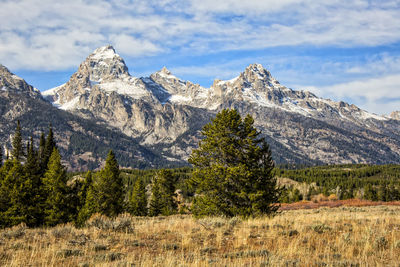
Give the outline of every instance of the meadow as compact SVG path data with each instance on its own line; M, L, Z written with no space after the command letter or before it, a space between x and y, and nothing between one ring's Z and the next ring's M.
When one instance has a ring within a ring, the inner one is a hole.
M273 218L266 217L244 220L237 218L224 218L218 217L195 219L190 215L176 215L165 217L135 217L125 214L113 219L98 215L93 216L83 228L76 228L71 224L60 225L50 228L28 228L22 225L0 230L0 265L5 266L400 266L400 206L382 205L355 207L351 206L329 207L322 207L314 209L294 209L282 210Z

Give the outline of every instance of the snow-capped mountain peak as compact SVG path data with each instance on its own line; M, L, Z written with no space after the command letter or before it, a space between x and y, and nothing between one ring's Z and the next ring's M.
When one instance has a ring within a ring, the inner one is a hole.
M80 66L78 70L79 74L84 77L88 76L89 80L92 82L100 82L104 80L110 80L130 75L127 67L123 59L116 53L114 48L110 44L96 49L86 59Z
M94 51L89 57L93 58L94 59L107 59L116 57L120 57L119 56L115 51L115 50L111 45L107 45L107 46L100 47L94 50Z
M247 81L251 82L255 82L256 80L269 81L274 80L272 76L269 71L264 68L261 64L256 63L254 64L250 64L245 70L242 74L243 78Z

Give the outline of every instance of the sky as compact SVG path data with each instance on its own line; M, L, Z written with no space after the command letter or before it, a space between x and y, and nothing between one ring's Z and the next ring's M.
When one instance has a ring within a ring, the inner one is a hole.
M245 0L118 0L111 1L99 0L94 1L76 0L61 1L47 0L0 0L0 63L42 91L65 83L89 54L98 47L111 44L124 59L132 76L147 76L165 66L175 75L208 88L217 79L225 80L234 78L250 64L259 62L282 84L295 90L308 90L324 98L345 101L377 114L387 114L400 108L400 0L394 0Z

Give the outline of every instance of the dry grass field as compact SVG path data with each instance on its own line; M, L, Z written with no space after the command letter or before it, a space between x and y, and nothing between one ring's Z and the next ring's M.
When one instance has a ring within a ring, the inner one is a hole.
M22 225L0 231L0 265L5 266L400 266L400 206L347 207L347 206L330 208L324 207L317 209L285 210L273 218L262 218L246 220L237 219L209 218L197 220L188 215L166 217L146 218L131 217L127 215L121 216L113 220L100 216L93 217L85 228L78 229L69 224L51 228L29 229Z

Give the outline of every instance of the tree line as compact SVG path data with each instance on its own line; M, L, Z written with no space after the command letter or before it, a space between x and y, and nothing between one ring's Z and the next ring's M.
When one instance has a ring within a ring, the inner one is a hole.
M110 150L105 161L104 167L99 171L85 173L84 177L76 176L69 179L56 144L51 125L46 136L43 132L37 145L31 136L25 146L21 133L21 127L19 121L13 138L11 155L6 155L5 163L1 154L0 183L0 227L6 227L23 223L33 227L43 225L52 226L60 223L73 222L77 225L83 225L95 212L113 217L123 212L128 212L136 216L148 216L169 215L181 212L189 212L196 216L213 216L217 215L249 217L276 213L279 191L272 173L274 165L268 145L254 126L254 121L251 116L246 116L243 120L236 110L223 110L208 124L204 126L202 133L204 137L199 144L199 148L194 150L189 162L194 166L194 170L184 187L184 191L193 195L193 202L189 205L184 205L182 198L176 190L181 181L171 170L157 170L150 179L150 187L146 186L145 180L141 177L131 184L132 190L127 190L127 183L120 169L114 153Z
M332 194L336 195L338 199L343 199L360 198L375 201L393 201L400 200L400 166L391 164L387 165L348 164L347 164L343 165L325 166L312 167L297 169L289 169L277 168L273 171L275 176L289 178L298 182L310 185L308 190L305 194L301 194L297 188L290 186L284 189L281 195L281 202L292 202L302 200L309 200L314 195L321 194L328 196Z
M11 156L7 154L3 165L3 154L1 152L0 157L0 227L7 227L23 223L31 227L44 225L51 226L61 223L73 222L77 225L83 225L86 220L95 213L99 213L111 217L115 216L123 212L127 212L137 216L147 216L170 215L178 212L178 206L174 198L176 181L170 170L160 170L152 180L152 192L148 203L146 190L142 179L137 179L133 189L130 193L126 194L126 187L113 151L109 151L106 159L104 168L97 172L88 171L82 179L78 176L68 179L66 168L62 163L60 154L56 144L51 126L47 135L42 134L37 148L32 137L25 145L21 134L21 127L19 121L12 142Z

